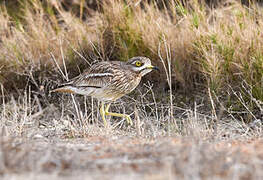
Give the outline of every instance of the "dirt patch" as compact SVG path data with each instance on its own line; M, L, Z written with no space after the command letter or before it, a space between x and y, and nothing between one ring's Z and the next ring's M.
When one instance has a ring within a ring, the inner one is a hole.
M239 179L257 179L263 176L262 170L263 166L262 162L263 158L263 139L247 140L236 140L220 142L205 140L200 140L193 138L166 137L152 138L139 138L123 136L90 136L90 137L78 139L50 139L44 138L30 139L10 138L1 140L1 162L0 171L2 178L8 179L12 177L20 179L49 179L122 179L126 178L135 179L159 179L178 178L182 179L203 178L220 178L232 179L236 177Z

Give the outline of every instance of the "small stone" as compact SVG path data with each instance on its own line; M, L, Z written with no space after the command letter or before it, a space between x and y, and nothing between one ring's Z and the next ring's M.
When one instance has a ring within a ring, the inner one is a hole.
M40 134L35 134L33 137L33 139L41 139L45 137Z
M9 136L9 133L7 127L4 125L2 128L0 135L0 136L5 137Z

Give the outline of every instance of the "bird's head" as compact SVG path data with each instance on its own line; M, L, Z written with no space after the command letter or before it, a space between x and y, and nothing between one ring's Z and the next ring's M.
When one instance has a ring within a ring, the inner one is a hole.
M128 69L130 69L135 72L141 74L139 75L143 76L150 72L154 69L155 70L159 70L158 67L152 66L151 64L151 60L149 58L143 57L134 57L130 59L129 59L126 64L128 67Z

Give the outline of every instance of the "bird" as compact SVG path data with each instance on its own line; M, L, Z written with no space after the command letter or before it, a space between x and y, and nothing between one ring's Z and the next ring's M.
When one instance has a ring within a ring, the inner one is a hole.
M126 61L101 61L92 65L90 68L86 69L83 73L67 82L60 85L56 88L51 91L53 92L57 92L78 94L86 96L90 96L97 99L101 102L100 110L100 114L106 128L108 125L105 116L112 116L126 118L128 124L133 125L133 123L129 115L111 112L109 110L111 103L131 92L138 86L143 76L147 74L153 70L159 70L159 68L151 64L151 60L149 58L140 56L130 58Z

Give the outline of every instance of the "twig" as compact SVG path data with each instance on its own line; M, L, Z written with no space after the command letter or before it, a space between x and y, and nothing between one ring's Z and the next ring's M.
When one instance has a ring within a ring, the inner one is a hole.
M3 104L3 109L2 113L3 111L3 116L1 117L5 117L6 113L5 115L6 111L5 100L4 88L2 83L0 83L1 87L2 100Z
M170 92L169 93L170 102L169 125L172 121L174 124L176 129L178 129L176 122L174 121L173 114L173 103L172 86L172 82L171 75L172 77L171 64L171 52L169 44L168 46L166 40L165 35L163 35L163 39L165 47L166 53L167 66L166 65L164 60L161 54L161 52L160 48L161 44L159 42L158 51L158 55L160 58L164 68L165 72L169 87ZM170 129L169 132L170 134ZM166 67L168 66L168 68Z
M65 75L60 67L57 62L52 52L50 52L51 58L56 65L61 74L65 80L68 80L66 75Z
M238 95L237 92L235 92L231 86L229 86L232 91L234 94L238 99L243 106L254 119L255 121L257 118L255 116L247 106L245 103L241 94Z
M104 59L101 55L99 51L98 51L96 47L93 43L93 42L90 41L90 43L94 49L95 49L99 56L102 60Z
M80 58L84 60L89 66L91 66L91 62L90 64L88 60L87 62L87 59L79 53L76 49L72 47L71 43L68 42L69 45L74 52L79 56L80 56Z
M67 69L66 66L65 62L64 55L62 47L62 42L60 38L60 50L63 64L66 78L67 82L69 80L68 77Z
M214 116L215 121L214 132L214 137L215 137L217 133L218 123L218 119L215 108L214 101L212 97L210 88L208 88L208 93L210 100L212 108L212 118Z

